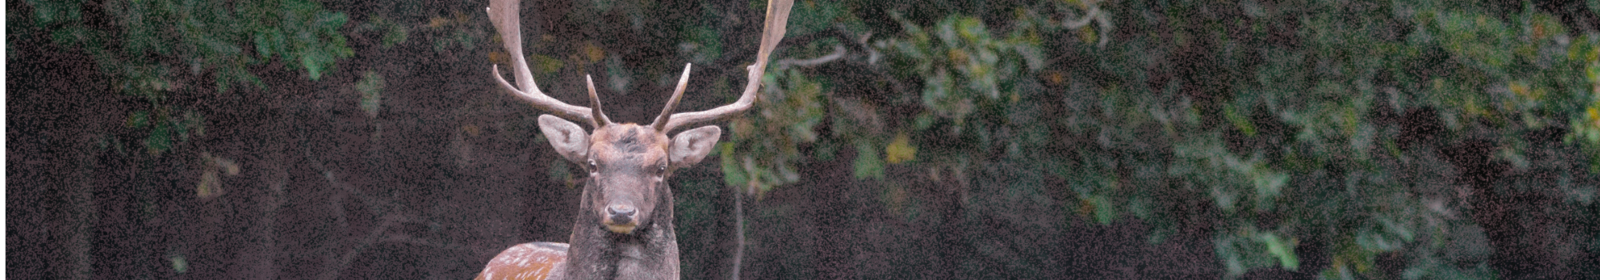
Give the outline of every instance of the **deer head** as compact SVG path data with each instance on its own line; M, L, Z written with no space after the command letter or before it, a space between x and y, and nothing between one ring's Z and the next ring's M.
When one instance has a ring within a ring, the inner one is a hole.
M694 128L669 137L669 133L679 127L710 122L738 115L752 106L770 53L783 36L790 2L769 3L765 28L755 63L748 68L748 81L740 98L734 103L698 112L673 112L686 89L691 66L687 64L673 93L661 113L647 127L630 123L613 123L605 116L591 79L587 78L590 107L570 105L545 95L534 82L521 50L517 0L495 0L487 10L510 56L517 87L504 80L496 67L491 71L503 90L528 102L537 108L551 113L539 117L540 128L557 152L567 160L582 165L589 174L582 205L600 219L598 225L613 233L630 234L641 225L649 224L663 194L671 198L664 180L672 171L698 163L708 154L720 138L721 130L713 125ZM594 128L591 133L569 119L584 122Z
M675 109L686 89L691 65L686 66L673 93L662 111L651 124L614 123L604 114L592 80L586 77L590 107L570 105L545 95L534 82L521 50L520 22L517 16L519 0L492 0L488 13L510 56L517 86L505 81L496 67L491 71L503 90L549 113L539 117L540 129L561 157L584 167L588 174L570 247L565 244L538 242L521 244L506 250L489 262L477 279L523 278L548 279L678 279L678 256L673 225L672 193L664 180L675 170L698 163L710 152L720 138L721 130L712 124L669 135L677 128L715 121L738 115L752 107L769 55L784 34L787 15L792 4L790 0L769 0L765 27L755 63L748 67L748 80L737 102L703 111L675 113ZM574 121L588 124L594 130L588 131Z
M628 123L611 123L604 115L595 96L591 79L589 86L594 118L590 119L595 128L591 134L575 123L552 115L539 116L540 128L557 152L569 161L580 164L589 175L585 191L582 211L592 211L594 215L579 215L599 218L599 224L612 233L631 234L640 224L648 225L654 216L652 212L662 201L663 196L670 197L670 191L665 183L666 177L674 170L698 163L707 155L720 137L721 131L717 126L705 126L685 131L669 138L667 132L672 128L664 126L671 113L671 105L652 125L644 126ZM682 94L688 75L686 70L674 96L674 102Z

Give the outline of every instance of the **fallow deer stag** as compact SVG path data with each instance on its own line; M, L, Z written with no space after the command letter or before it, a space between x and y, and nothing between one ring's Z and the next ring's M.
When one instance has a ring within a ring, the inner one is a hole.
M540 129L558 153L567 160L582 165L589 174L584 187L570 243L535 242L516 245L503 251L488 263L476 279L679 279L679 258L673 224L673 196L665 180L674 170L694 165L705 157L719 139L721 131L716 125L698 127L667 137L676 128L737 116L752 106L770 53L783 37L791 0L769 0L764 30L755 63L748 68L748 81L740 98L734 103L699 112L673 113L686 88L690 67L686 67L673 93L662 111L648 127L629 123L613 123L603 113L592 80L588 80L589 107L571 105L545 95L535 84L521 50L518 0L492 0L488 13L510 56L517 87L504 80L496 67L491 72L504 90L549 113L539 117ZM591 134L569 119L584 122L595 128Z

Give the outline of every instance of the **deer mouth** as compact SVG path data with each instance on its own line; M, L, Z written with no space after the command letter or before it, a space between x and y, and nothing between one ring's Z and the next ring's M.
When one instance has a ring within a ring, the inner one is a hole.
M608 231L619 234L630 234L636 229L637 225L631 223L627 224L619 224L621 225L606 224L605 227Z
M603 226L609 231L619 234L632 234L638 226L638 219L633 218L633 217L608 215L601 221Z

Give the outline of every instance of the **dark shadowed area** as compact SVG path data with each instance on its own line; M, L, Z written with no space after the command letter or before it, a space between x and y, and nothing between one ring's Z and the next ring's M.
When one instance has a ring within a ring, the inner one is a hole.
M1100 1L1096 0L902 1L796 1L784 42L774 51L753 110L720 125L723 139L703 162L671 175L683 279L1364 279L1595 279L1600 270L1600 1ZM490 71L511 61L484 12L488 1L148 0L24 0L6 4L6 277L18 279L461 279L474 277L494 255L511 245L535 241L568 242L586 172L559 156L538 129L540 111L500 90ZM757 49L766 1L678 0L528 0L521 3L523 50L540 88L555 99L586 105L584 75L592 75L608 116L616 122L649 123L662 109L686 62L695 67L679 111L705 110L737 99Z

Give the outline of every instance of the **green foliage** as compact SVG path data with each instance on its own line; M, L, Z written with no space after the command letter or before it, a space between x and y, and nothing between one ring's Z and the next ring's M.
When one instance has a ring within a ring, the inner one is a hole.
M1103 225L1134 218L1154 226L1151 243L1197 229L1207 229L1219 264L1230 277L1265 268L1299 270L1330 278L1498 278L1487 263L1493 253L1465 183L1454 180L1467 171L1440 151L1471 141L1487 142L1486 160L1511 166L1503 179L1488 183L1484 193L1555 197L1543 210L1567 217L1547 231L1569 233L1576 247L1599 247L1596 174L1600 166L1600 35L1530 3L1434 1L940 1L906 4L846 0L796 2L787 42L774 59L824 58L843 48L846 54L819 66L772 62L753 111L729 124L731 141L718 145L723 183L757 194L808 180L808 169L837 163L878 196L882 209L910 224L927 224L980 252L1006 257L1003 265L1025 276L1048 263L1028 258L1051 253L984 247L1008 236L983 231L993 223L1022 232L1052 231L1067 219L1016 218L1014 213L1079 217ZM119 151L130 142L157 156L205 134L206 114L182 101L238 91L240 85L267 87L255 73L276 64L315 81L335 71L336 62L353 56L345 38L367 33L386 49L411 40L437 52L484 53L490 61L507 61L492 37L478 8L435 15L398 3L398 12L375 12L359 23L308 0L212 1L145 0L89 2L28 0L32 13L20 17L60 47L89 55L117 92L142 101L122 121L136 136L100 142ZM673 80L680 68L656 61L676 49L679 61L709 64L741 53L740 42L721 19L737 10L699 4L698 18L660 11L690 3L608 0L576 4L563 15L544 15L603 34L575 40L525 32L531 69L541 82L571 67L600 67L616 92L649 82ZM364 71L353 85L359 110L374 118L383 110L386 81L379 71ZM680 206L685 231L715 219L713 202L685 199ZM559 160L549 165L548 176L570 183L570 166ZM986 265L965 259L951 267L985 277ZM705 181L682 184L686 194L715 194ZM783 206L761 209L757 217L796 215L797 210ZM1418 132L1411 121L1439 119L1438 131ZM1392 274L1378 264L1383 258L1400 258L1405 266ZM667 45L669 50L615 51L633 45ZM1590 0L1576 13L1600 14L1600 1ZM729 92L738 79L715 81L714 91ZM170 266L181 272L187 264L179 253ZM883 248L922 249L913 244L887 244ZM750 10L760 10L763 1L748 1Z
M287 66L306 71L313 79L317 79L339 59L351 56L352 52L345 44L343 35L338 32L348 19L343 14L326 10L314 1L109 1L103 4L116 26L94 26L84 22L81 16L84 3L79 2L29 1L36 8L34 24L54 29L53 38L56 43L68 47L82 48L94 55L103 70L135 77L148 76L148 72L183 67L193 72L215 71L218 90L226 92L229 85L242 82L260 83L245 67L271 61L276 57L290 62ZM122 88L133 90L164 90L154 81L129 79ZM148 70L123 70L119 68L152 68ZM143 77L143 79L157 79L161 77ZM113 39L109 34L119 34Z
M373 31L382 33L380 41L383 48L391 48L396 45L406 41L409 37L409 30L401 23L387 17L380 15L373 15L368 21L357 24L353 31L355 33Z
M866 90L886 97L862 98L840 93L853 76L814 70L773 70L778 82L769 81L758 113L734 122L735 138L722 152L729 183L748 183L745 173L772 172L854 148L853 171L859 180L913 173L917 184L937 184L955 174L967 211L981 216L992 205L1039 204L1011 193L1037 192L1037 188L1068 188L1076 201L1058 206L1103 224L1130 216L1156 225L1153 241L1191 225L1182 221L1213 220L1218 261L1231 277L1265 267L1304 269L1298 247L1310 241L1329 245L1324 277L1493 278L1482 251L1462 252L1459 248L1488 248L1480 228L1474 236L1471 202L1448 177L1466 172L1437 151L1468 141L1490 141L1489 160L1510 163L1516 174L1557 174L1554 182L1516 176L1493 183L1498 192L1537 192L1565 198L1561 209L1593 209L1593 188L1575 182L1592 182L1600 159L1600 33L1578 33L1554 15L1532 6L1444 1L1242 2L1141 1L1112 3L1047 1L1040 3L996 4L994 9L909 17L891 9L895 27L865 25L862 29L887 33L865 42L872 47L856 62L887 73ZM790 57L821 57L835 41L819 40L791 48ZM916 202L897 183L885 192L889 209L904 209ZM1414 111L1442 122L1438 135L1414 135ZM1408 259L1398 275L1387 275L1374 263L1385 253ZM856 9L805 14L814 21L853 22ZM820 106L826 115L770 113L803 106ZM1039 186L1036 173L1046 173L1068 183L1063 186ZM794 180L760 180L763 191ZM803 24L793 37L827 30ZM791 151L797 146L812 147L816 154L808 158ZM1552 143L1534 136L1552 131L1563 141ZM899 160L906 147L915 147L915 161ZM800 88L814 81L823 85L820 94ZM1199 199L1216 211L1192 208ZM1548 156L1579 152L1581 159ZM1567 166L1587 165L1587 173ZM773 97L772 93L805 93Z
M769 73L762 81L768 86L763 86L755 108L756 113L771 118L742 118L733 120L730 126L732 142L723 144L720 154L726 183L732 186L746 186L753 191L767 191L775 186L792 183L802 179L797 164L808 156L800 153L799 146L817 142L820 136L814 130L823 120L827 109L822 101L823 85L800 74L795 70L777 70ZM881 160L876 169L868 168L861 171L858 176L882 175ZM869 144L861 144L858 148L873 149ZM860 112L867 115L872 112Z
M908 37L905 41L891 39L878 46L892 49L895 54L902 55L914 75L925 78L922 94L923 105L936 115L954 121L953 131L960 131L967 116L977 110L979 106L995 106L997 102L1014 102L1020 98L1012 79L1021 76L1028 70L1036 70L1040 66L1037 42L1030 42L1026 36L997 41L979 19L968 17L949 17L939 22L931 32L903 20Z
M32 24L48 33L55 44L64 48L84 51L93 57L100 71L112 77L115 90L120 93L142 98L153 110L140 111L129 117L132 128L147 129L144 144L154 155L170 149L177 143L185 141L191 133L203 134L203 117L192 109L168 101L171 96L178 94L197 94L190 81L196 78L210 80L217 92L229 92L231 86L245 84L266 87L250 68L278 60L284 61L286 67L304 71L315 81L334 66L336 61L353 55L340 31L347 21L345 14L326 10L319 3L302 0L242 1L105 1L100 3L31 0L27 2L34 10ZM83 17L88 6L99 6L110 19L90 21ZM169 112L184 111L180 119Z

